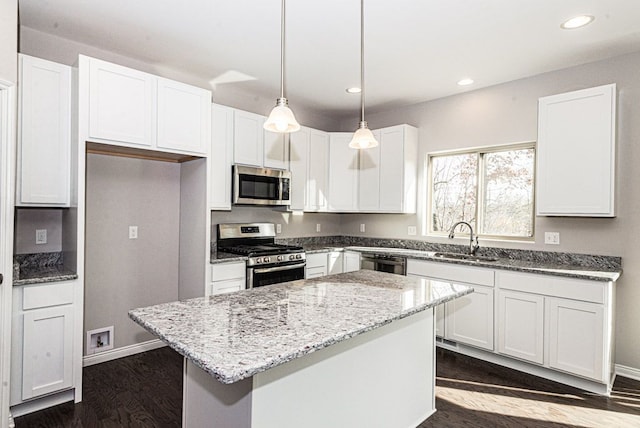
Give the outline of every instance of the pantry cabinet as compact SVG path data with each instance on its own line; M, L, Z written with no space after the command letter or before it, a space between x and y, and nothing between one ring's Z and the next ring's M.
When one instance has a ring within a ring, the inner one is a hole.
M210 190L210 209L215 210L231 210L231 198L233 151L233 135L234 109L224 106L212 103L211 112L212 133L210 159L211 167L209 188Z
M80 55L79 59L80 75L80 97L84 100L80 103L88 107L88 139L94 142L175 153L207 156L211 135L210 126L211 93L210 91L104 61Z
M70 159L71 147L71 67L64 65L20 54L19 59L19 98L16 202L16 206L39 206L68 207L70 203L71 169Z
M538 126L536 192L537 214L543 216L566 216L611 217L615 216L614 198L615 194L616 85L612 84L540 98L538 109Z

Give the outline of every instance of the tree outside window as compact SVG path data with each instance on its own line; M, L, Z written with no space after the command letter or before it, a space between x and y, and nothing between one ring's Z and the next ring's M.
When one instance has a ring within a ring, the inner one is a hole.
M534 143L524 145L488 148L451 153L442 153L431 155L429 159L431 184L429 222L429 231L434 234L448 234L453 224L459 221L469 222L480 236L511 239L533 237L534 201L534 174L535 154ZM467 229L460 231L468 234Z

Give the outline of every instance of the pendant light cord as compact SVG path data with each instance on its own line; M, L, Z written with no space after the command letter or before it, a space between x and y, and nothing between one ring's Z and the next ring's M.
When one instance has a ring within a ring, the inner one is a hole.
M360 33L361 39L361 121L364 122L365 98L365 93L364 70L364 0L361 0L361 35Z
M285 63L285 0L282 0L281 13L281 83L281 98L284 98L284 85Z

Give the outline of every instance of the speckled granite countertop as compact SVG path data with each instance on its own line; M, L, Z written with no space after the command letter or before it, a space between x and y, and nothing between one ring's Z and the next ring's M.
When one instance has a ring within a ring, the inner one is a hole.
M77 279L79 275L61 266L51 266L30 271L20 271L19 279L14 278L13 283L14 286L18 286L32 284L52 282L71 280Z
M48 253L20 254L14 256L13 282L13 286L17 286L33 284L73 280L78 278L77 273L69 269L64 266L63 255L61 252L52 252Z
M233 383L320 349L382 326L386 324L472 292L470 287L371 271L360 271L306 280L296 281L227 294L187 300L131 310L129 317L152 333L159 337L174 349L223 383Z

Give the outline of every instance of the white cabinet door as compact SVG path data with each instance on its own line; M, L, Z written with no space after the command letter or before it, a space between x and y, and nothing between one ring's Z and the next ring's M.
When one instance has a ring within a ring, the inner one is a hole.
M156 138L155 132L156 114L156 76L92 58L89 63L89 137L126 143L136 146L152 146Z
M357 271L361 269L360 262L361 255L359 252L351 251L345 251L343 257L344 261L343 272L350 272Z
M328 274L328 257L326 252L319 253L307 254L306 257L305 278L308 279L324 276Z
M225 106L213 104L211 108L212 122L212 131L210 161L211 165L210 202L210 208L213 210L231 210L231 190L233 151L233 132L234 110Z
M614 216L616 87L614 84L541 98L539 102L538 127L536 193L537 215L610 217Z
M330 195L329 202L329 210L335 212L350 212L357 211L358 207L358 177L359 169L358 162L359 150L351 149L348 145L353 135L352 133L330 133L329 168L329 191Z
M204 155L208 154L211 124L210 120L211 102L211 92L200 88L163 78L157 78L157 147L168 150Z
M336 251L328 253L328 266L327 268L328 274L336 274L343 273L344 263L344 257L343 252Z
M328 133L319 130L311 129L310 134L308 155L307 200L307 205L304 210L311 211L318 211L323 212L328 210L329 196L329 162L330 138Z
M263 166L266 168L280 169L289 170L289 146L290 134L278 133L263 130L264 145L263 160Z
M20 98L17 196L16 205L70 206L70 184L71 168L70 163L71 141L71 67L23 55L19 55L20 81L19 87Z
M234 110L234 163L254 166L259 167L263 167L264 132L263 125L266 117L252 113L239 110Z
M544 360L544 297L539 295L511 291L499 290L498 295L498 321L497 325L498 331L498 352L534 363L543 364Z
M416 213L417 183L417 129L406 124L392 127L384 128L379 130L380 139L379 202L379 210L383 212L393 212Z
M446 303L446 310L447 318L445 330L445 338L451 340L489 350L494 350L493 340L494 332L494 292L493 288L481 286L473 284L469 284L476 290L471 294L467 295Z
M439 337L444 337L445 329L445 304L440 304L435 307L435 335Z
M380 210L380 201L381 197L380 192L381 186L380 169L381 165L384 161L381 157L381 143L380 132L377 130L373 132L375 137L380 143L380 145L374 148L364 150L358 150L359 158L359 177L358 181L359 191L358 210L361 212L376 212ZM394 189L394 193L400 193L398 188Z
M290 161L291 183L290 185L291 199L290 209L296 211L303 211L306 205L307 197L308 161L308 156L311 128L301 127L300 131L290 134Z
M72 387L73 383L73 360L72 356L73 346L73 304L49 308L27 311L23 314L24 328L22 389L22 399L24 400Z
M605 324L603 306L598 304L555 298L547 298L549 317L549 335L548 339L549 353L549 366L556 369L593 379L602 382L608 382L609 371L605 366L605 351L604 334Z

